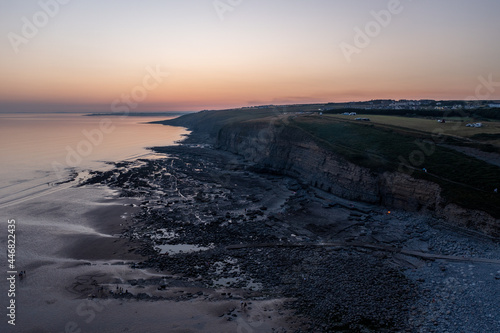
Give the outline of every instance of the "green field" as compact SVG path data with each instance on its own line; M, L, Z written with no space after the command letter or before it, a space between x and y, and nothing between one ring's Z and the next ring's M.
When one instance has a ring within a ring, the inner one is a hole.
M500 146L500 122L494 121L482 122L484 126L480 128L466 127L465 125L470 122L475 122L471 119L460 119L454 118L450 119L446 119L446 123L438 123L436 119L431 119L397 116L373 115L367 115L359 114L355 116L335 115L325 115L325 117L329 117L343 121L354 122L356 117L369 118L371 123L389 128L403 128L416 131L428 133L432 133L436 131L444 135L455 136L471 139Z
M374 122L347 121L340 116L300 116L291 120L291 124L299 129L307 132L326 148L334 151L354 163L371 169L377 172L390 171L402 171L410 174L414 177L428 180L439 184L443 190L443 194L448 200L467 208L484 210L496 217L500 217L500 200L498 195L493 193L493 189L500 187L500 167L485 162L448 148L443 147L434 143L432 134L432 130L424 131L416 128L430 120L419 119L408 132L407 127L398 127L396 123L402 124L412 120L396 117L380 118L371 116ZM376 121L382 122L387 121L379 126ZM386 127L388 121L392 123ZM422 170L427 169L427 173Z
M289 108L245 109L214 111L187 115L164 123L171 125L187 126L193 130L208 134L216 139L221 129L235 123L253 127L256 123L274 124L281 123L285 126L292 126L312 138L320 145L342 156L346 159L358 165L369 168L375 172L400 171L439 184L443 190L442 194L449 201L466 208L486 211L496 218L500 218L500 196L492 191L496 188L500 188L500 167L496 166L441 145L440 143L458 146L465 146L489 152L500 152L500 122L485 122L484 128L467 128L463 122L449 120L443 125L431 119L398 116L360 115L355 116L303 114L300 109L293 113ZM355 121L356 117L370 118L371 121ZM436 132L443 134L436 137Z

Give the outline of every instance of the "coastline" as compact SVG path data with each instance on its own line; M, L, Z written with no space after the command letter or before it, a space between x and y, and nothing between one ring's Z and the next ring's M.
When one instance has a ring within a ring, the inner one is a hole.
M450 226L482 233L500 239L499 197L493 192L499 177L491 177L500 171L494 163L461 153L460 143L453 149L445 148L441 142L432 143L434 139L428 132L426 138L402 127L397 131L393 131L380 124L365 125L341 118L270 109L258 111L226 110L193 114L161 122L165 125L189 127L200 142L211 143L218 149L234 153L266 171L293 177L308 185L344 198L428 215L446 221ZM409 154L418 152L423 147L419 140L428 142L431 154L424 158L427 168L422 169L408 165L404 157ZM456 138L441 138L452 144ZM463 164L468 168L453 168ZM451 163L441 163L444 158Z
M58 192L41 200L33 200L32 206L45 205L46 209L57 214L63 208L68 211L75 210L85 223L74 221L76 229L70 232L71 226L61 226L62 234L52 236L58 240L57 247L48 246L38 253L45 261L38 259L28 262L19 262L22 268L27 270L27 277L18 281L17 312L17 324L13 331L4 321L0 326L7 331L20 332L56 332L80 328L84 332L113 332L125 330L147 332L157 332L166 329L172 332L182 332L188 329L199 332L211 331L234 332L237 327L235 323L220 318L221 313L233 309L235 314L240 303L236 299L221 297L210 290L190 285L187 280L179 276L172 276L145 269L129 268L144 257L128 250L137 246L132 240L121 237L121 232L128 222L122 218L126 213L130 216L139 208L129 206L138 201L128 198L118 198L105 187L86 186ZM134 289L130 281L138 281L136 294L153 295L141 300L141 296L132 298L129 294L109 294L118 285L124 288ZM279 301L268 302L264 300L253 302L254 308L266 307L266 314L278 317ZM169 295L158 295L157 287L165 277L178 287L169 288ZM23 225L30 211L16 217L23 235L29 232L25 229L34 224ZM262 327L269 331L274 324L267 321ZM89 199L84 207L80 207L83 195ZM201 290L207 294L201 297L195 294ZM106 293L98 293L101 286L106 289ZM44 239L44 244L51 244L51 239ZM12 207L6 212L15 211L17 207ZM26 246L21 243L20 249L26 250ZM40 248L38 244L34 244L34 248Z
M383 207L342 199L325 192L299 184L291 178L267 173L231 153L217 150L204 143L205 135L194 132L181 146L156 148L157 152L168 154L165 162L157 161L144 170L161 170L177 177L176 184L183 184L159 199L157 195L145 205L146 213L140 217L141 221L175 233L179 228L184 232L180 238L173 239L168 235L160 241L165 244L186 243L204 245L212 244L210 235L217 234L218 247L211 251L181 254L173 257L159 255L151 248L156 242L147 241L143 253L150 256L143 266L178 274L196 280L200 279L200 271L209 270L200 280L213 283L215 281L230 282L219 286L225 292L245 291L245 297L277 299L285 295L291 297L291 301L283 305L293 312L294 331L326 331L334 327L358 327L360 317L364 321L363 328L369 330L397 331L402 330L427 331L482 326L486 329L498 329L500 322L485 320L484 313L493 311L497 303L492 296L500 292L494 281L499 277L497 264L481 263L481 258L496 260L500 259L500 246L492 239L448 229L437 220L418 214L395 210L389 216ZM295 250L275 248L271 249L241 249L231 253L226 251L230 246L243 243L234 232L238 230L247 233L253 243L269 237L280 243L330 239L380 244L394 248L393 254L371 249L349 249L333 246L324 251L308 248ZM418 258L398 253L397 249L402 247L407 250L459 258L478 258L477 262L455 262L444 259ZM450 289L450 295L457 292L446 281L460 279L457 290L475 289L465 302L457 302L455 297L441 295L440 290ZM471 297L485 301L482 315L469 311ZM229 256L222 267L222 275L202 263L217 260ZM324 288L325 284L343 290L348 294L337 294L326 302L315 303L333 290ZM272 184L260 188L256 193L267 193L262 197L254 197L255 178L264 178ZM211 215L217 218L204 228L189 227L197 219L204 219ZM270 197L283 201L276 205L262 206L261 200L269 195L268 191L274 191ZM225 193L227 189L232 197L229 211L220 199ZM289 271L293 267L299 271L316 271L309 278ZM340 260L344 257L349 259L343 264L327 268L330 261ZM257 281L264 285L264 290L252 290L247 287ZM473 287L486 277L487 291ZM220 217L211 209L207 211L203 203L220 208ZM282 180L285 195L281 197L275 193ZM308 265L296 264L312 257L319 259ZM356 309L356 314L343 313L345 305ZM473 267L477 274L462 274L466 267ZM391 284L389 288L376 277L380 274ZM397 312L387 317L386 303ZM287 290L281 287L296 283L296 289ZM138 227L133 231L149 235L144 228ZM396 298L387 303L391 288ZM371 295L385 298L383 302L371 299ZM429 312L436 304L439 298L439 310ZM325 270L336 274L342 277L324 275ZM203 216L189 213L194 211L208 213ZM149 181L156 181L159 174L154 174ZM220 226L229 226L229 230L220 230ZM280 274L281 278L273 281L275 274ZM257 226L247 223L255 219ZM338 316L325 315L337 311ZM239 188L245 195L237 194ZM387 279L390 275L397 280Z
M440 224L421 215L396 210L388 214L384 207L347 200L300 183L292 178L267 172L231 153L218 150L198 140L204 136L194 132L181 145L155 148L156 152L166 154L166 158L132 163L104 172L97 172L82 186L70 189L52 201L54 214L58 214L63 204L86 193L92 203L83 212L76 208L83 200L77 199L75 212L85 219L85 229L66 236L56 255L59 259L27 267L29 274L20 290L32 296L21 299L20 323L30 323L25 328L42 332L61 331L68 322L74 322L84 331L114 332L118 330L137 330L155 332L167 329L172 332L240 331L325 332L333 330L406 331L429 332L462 328L492 330L500 328L500 324L491 317L498 304L497 265L418 258L399 253L397 249L462 257L500 259L500 246L493 241L440 228ZM291 247L295 244L322 244L341 241L391 247L394 251L337 245ZM189 248L204 247L205 251L160 253L160 247L172 250L181 245ZM475 312L470 305L473 298L482 302ZM110 183L113 178L112 191L97 185ZM92 310L95 315L87 324L88 314L84 309ZM240 245L276 244L265 248ZM245 311L239 307L243 300L250 304ZM116 287L123 288L123 293L116 292ZM70 204L65 210L74 211ZM456 301L465 296L466 302Z

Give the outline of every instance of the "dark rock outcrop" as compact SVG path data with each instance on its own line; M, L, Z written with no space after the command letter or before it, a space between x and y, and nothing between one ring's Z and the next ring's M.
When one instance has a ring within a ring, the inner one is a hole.
M287 125L276 118L271 121L249 121L225 125L219 131L215 141L216 147L240 155L257 166L266 170L291 176L305 183L347 199L379 204L389 208L432 213L454 225L472 228L491 235L500 236L500 221L482 211L465 209L447 201L441 194L441 189L438 184L428 181L414 178L406 174L398 172L388 172L378 173L350 162L335 152L324 147L307 133L293 126Z

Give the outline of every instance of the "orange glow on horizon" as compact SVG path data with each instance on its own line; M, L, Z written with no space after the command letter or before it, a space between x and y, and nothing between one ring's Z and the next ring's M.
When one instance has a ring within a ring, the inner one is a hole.
M66 7L32 38L21 45L16 54L8 38L0 39L0 45L5 52L0 53L0 105L23 103L85 107L92 109L108 109L113 102L142 85L147 67L160 66L171 75L139 102L136 110L161 109L192 110L208 108L223 108L264 104L287 104L360 101L375 99L464 99L474 95L480 76L495 75L494 82L500 82L500 45L491 42L500 28L500 22L494 15L500 8L498 2L480 6L471 3L458 6L447 0L431 5L425 2L411 3L412 10L406 10L356 52L349 61L339 46L343 43L355 44L355 27L364 27L371 18L370 11L384 9L371 1L344 2L324 1L312 5L301 1L249 3L228 14L227 20L221 20L211 6L194 7L186 2L99 2L89 1ZM12 2L0 15L4 24L1 28L4 36L22 32L22 17L30 14L34 9L23 2ZM488 92L487 99L500 99L500 88Z

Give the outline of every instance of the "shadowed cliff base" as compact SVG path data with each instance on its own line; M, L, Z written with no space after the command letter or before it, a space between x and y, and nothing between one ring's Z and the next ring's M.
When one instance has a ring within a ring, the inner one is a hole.
M211 305L218 304L218 324L229 323L237 331L269 331L271 326L277 332L417 332L444 331L497 331L500 327L495 317L500 291L497 283L500 254L499 244L479 234L456 228L449 230L449 226L426 215L382 208L378 205L346 200L283 175L273 174L251 165L243 157L203 144L185 144L180 146L155 148L157 152L166 153L166 158L126 165L104 173L97 173L88 183L102 183L121 189L122 196L142 198L133 222L123 230L122 237L130 240L131 252L144 256L143 261L132 264L133 268L158 270L158 277L147 280L122 281L120 285L129 292L112 297L135 302L174 300L180 302L207 302ZM257 307L258 302L276 303L274 307ZM240 301L249 303L247 310L241 309Z
M453 149L467 145L472 147L477 144L471 138L445 134L457 129L460 124L448 122L449 128L429 128L426 132L411 123L416 119L399 117L389 125L383 123L359 122L351 118L343 119L335 115L321 115L311 112L301 112L299 108L275 107L268 109L207 111L188 115L164 122L166 124L187 127L194 131L186 142L210 143L216 147L240 155L262 171L288 175L300 181L344 198L429 214L446 220L449 224L468 228L496 237L500 236L500 196L494 190L500 187L500 166Z

